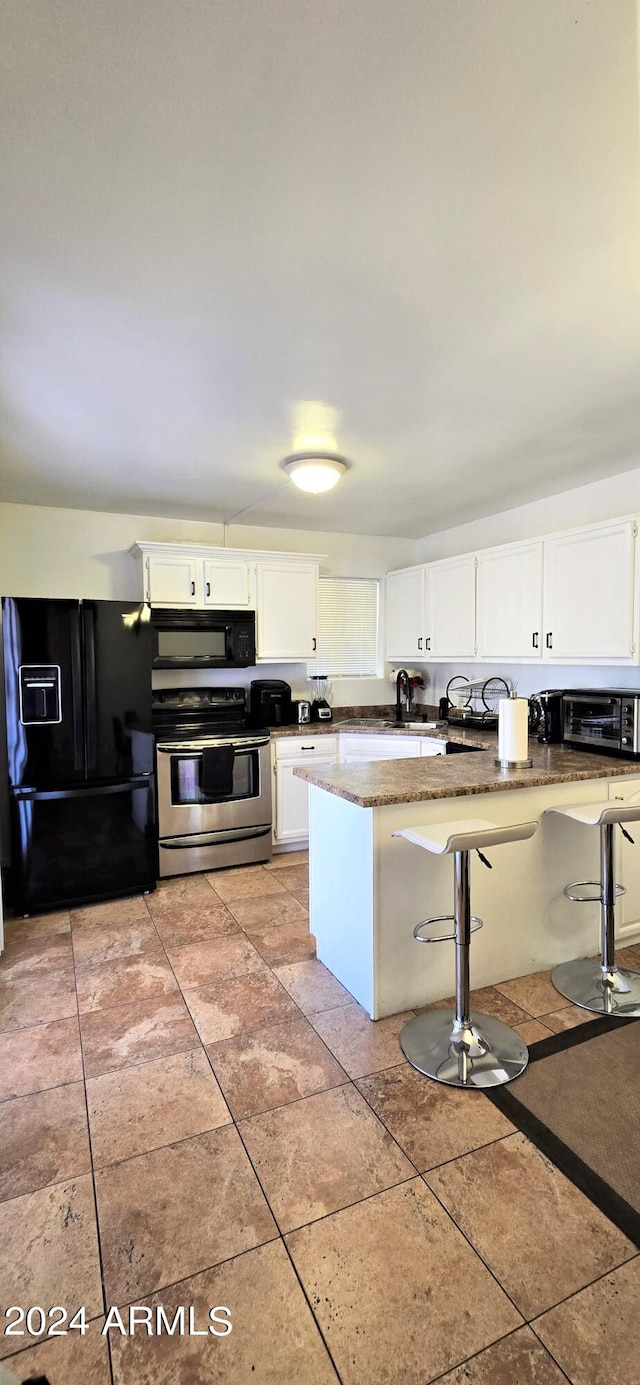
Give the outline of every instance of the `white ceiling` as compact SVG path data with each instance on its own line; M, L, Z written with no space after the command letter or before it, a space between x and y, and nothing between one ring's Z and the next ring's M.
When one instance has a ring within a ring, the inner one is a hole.
M414 537L640 465L640 308L637 55L634 0L2 0L2 131L2 499L43 504L200 518L223 519L279 485L278 461L291 449L290 408L298 400L324 400L341 412L340 445L354 468L330 496L311 498L288 486L246 517L254 524Z

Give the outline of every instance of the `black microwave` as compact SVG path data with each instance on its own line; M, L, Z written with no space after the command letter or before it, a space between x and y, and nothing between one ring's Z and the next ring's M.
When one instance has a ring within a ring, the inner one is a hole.
M194 610L153 608L151 618L155 638L153 668L177 669L246 667L255 665L255 611Z

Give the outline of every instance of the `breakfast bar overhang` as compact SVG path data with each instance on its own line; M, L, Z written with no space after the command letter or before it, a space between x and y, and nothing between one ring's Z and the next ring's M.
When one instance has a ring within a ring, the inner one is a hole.
M563 892L569 880L598 880L599 859L592 835L568 819L543 815L552 805L640 794L640 766L634 762L552 746L532 748L533 767L522 770L500 770L494 763L495 745L475 739L485 753L369 763L326 770L300 769L294 772L310 784L310 923L320 959L374 1019L429 1005L453 994L453 943L418 944L413 936L414 925L431 916L451 914L452 890L451 861L412 849L410 842L393 836L399 829L474 816L506 824L539 818L539 829L532 838L490 851L491 871L473 856L473 909L485 922L473 939L470 982L474 990L556 965L572 958L599 952L599 904L572 905ZM618 914L618 946L640 938L640 851L618 834L616 877L628 890Z

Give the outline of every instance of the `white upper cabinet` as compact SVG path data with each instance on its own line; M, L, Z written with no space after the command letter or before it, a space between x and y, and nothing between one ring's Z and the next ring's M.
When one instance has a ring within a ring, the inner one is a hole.
M507 545L477 554L477 655L480 660L505 659L541 659L543 646L543 540L537 540L527 543Z
M544 614L544 642L543 657L545 661L615 661L637 662L634 591L636 523L631 519L592 526L551 537L545 541Z
M405 659L414 661L425 653L425 567L421 566L387 573L385 584L386 598L386 657L390 660Z
M474 659L476 646L475 625L475 555L465 555L459 558L430 563L426 568L426 659Z
M196 557L185 554L168 554L152 553L145 556L145 597L151 604L162 607L196 607L202 604L200 576L201 565Z
M203 565L204 597L204 605L222 609L244 608L253 607L255 601L252 569L247 561L242 559L205 559Z
M316 649L316 623L318 568L317 564L272 561L259 563L257 571L257 590L256 629L257 659L261 661L298 661L312 659Z

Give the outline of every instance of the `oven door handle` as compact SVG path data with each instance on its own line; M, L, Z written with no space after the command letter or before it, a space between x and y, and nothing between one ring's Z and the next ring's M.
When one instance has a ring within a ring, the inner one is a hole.
M220 741L213 741L165 743L157 744L156 748L158 752L163 754L200 753L206 749L222 746L232 745L236 751L251 751L269 745L269 738L265 738L254 740L242 739L231 739Z

